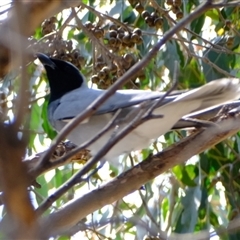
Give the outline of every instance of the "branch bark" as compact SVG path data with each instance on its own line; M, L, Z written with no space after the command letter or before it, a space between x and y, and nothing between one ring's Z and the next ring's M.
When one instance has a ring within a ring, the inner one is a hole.
M240 128L240 116L239 115L235 117L226 119L218 123L217 125L193 134L174 145L169 147L162 152L153 156L149 156L146 160L142 162L105 185L86 194L82 197L74 200L66 205L60 210L46 217L41 220L41 229L45 229L47 228L50 235L56 235L66 230L75 225L83 218L94 211L108 204L110 204L120 199L130 193L139 189L142 185L176 165L182 163L195 155L200 153L230 136L238 132Z

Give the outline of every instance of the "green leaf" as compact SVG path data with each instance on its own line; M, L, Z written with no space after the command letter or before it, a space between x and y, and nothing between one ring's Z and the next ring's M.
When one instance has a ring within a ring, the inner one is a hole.
M185 56L184 56L182 51L178 43L176 43L176 48L179 58L180 62L180 66L183 67L184 67L185 63Z
M172 170L175 174L176 178L184 184L184 185L193 187L196 186L195 177L196 179L196 166L192 165L183 166L177 165Z
M42 109L37 103L33 103L31 108L30 125L30 130L32 130L30 134L29 145L31 147L36 151L34 144L34 140L37 134L33 132L40 130L41 126L41 113Z
M207 59L219 68L227 72L230 72L230 64L232 60L233 57L230 55L223 53L219 53L215 51L210 49L211 50L206 50L203 54ZM224 77L226 75L219 71L208 63L203 62L202 67L203 65L203 71L207 81L209 82L209 81ZM220 46L223 44L224 44L225 39L217 39L214 41L218 41L216 44Z
M204 14L209 17L214 21L219 21L219 15L217 10L216 9L213 9L209 10Z
M210 219L210 223L214 226L219 226L218 217L210 208L210 214L209 215Z
M190 62L186 65L186 67L181 70L181 74L179 78L179 82L184 84L184 88L194 88L205 83L203 74L201 72L199 68L199 66L196 60L197 59L192 58Z
M57 133L51 126L48 120L47 111L47 109L49 97L48 95L46 98L45 96L45 101L42 108L42 112L41 116L43 121L42 126L47 135L50 139L54 139L57 134Z
M202 15L191 22L190 26L191 30L195 32L196 34L200 34L200 33L202 30L203 25L205 21L205 14L202 14Z
M164 198L164 199L162 203L163 218L166 219L167 215L169 211L169 202L167 198Z
M174 69L175 65L175 61L179 62L180 60L180 58L177 51L177 44L174 42L167 42L166 45L166 49L167 50L163 51L163 57L165 65L169 70L170 74L170 77L173 78Z
M182 226L181 233L189 233L194 231L195 226L197 222L198 216L198 209L200 205L201 199L201 190L199 186L197 186L193 188L188 188L186 192L186 196L182 198L182 204L184 209L181 216L181 222Z
M36 194L36 199L38 203L38 204L42 203L43 199L46 199L44 198L48 197L49 191L49 187L45 187L48 186L48 183L45 178L44 175L42 175L38 177L37 180L37 182L42 186L39 188L35 188L35 191L39 194ZM40 194L41 198L39 196Z
M61 236L56 239L60 240L71 240L72 239L71 236Z

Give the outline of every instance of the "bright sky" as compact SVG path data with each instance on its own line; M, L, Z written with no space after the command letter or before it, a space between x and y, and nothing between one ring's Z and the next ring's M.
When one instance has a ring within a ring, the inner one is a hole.
M10 4L11 0L1 0L0 7L0 13L8 8L9 8L9 2ZM0 20L1 20L7 17L7 13L2 14L0 16Z

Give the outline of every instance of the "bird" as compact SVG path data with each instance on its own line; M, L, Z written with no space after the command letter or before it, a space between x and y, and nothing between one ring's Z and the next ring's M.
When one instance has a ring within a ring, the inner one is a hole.
M214 80L202 86L177 95L163 97L165 93L157 91L135 90L118 90L96 110L92 116L82 122L72 131L68 134L67 139L79 146L88 140L93 138L112 120L113 116L116 116L116 126L112 126L105 134L87 147L90 151L92 156L95 156L102 147L119 131L126 127L138 111L147 111L153 104L157 104L152 113L155 116L161 116L146 121L135 128L112 147L104 156L104 160L109 162L116 161L120 155L127 154L133 151L144 149L150 145L156 139L169 131L180 121L190 114L239 99L240 95L240 79L236 78L221 78L223 79ZM57 132L60 132L68 122L84 111L92 102L107 90L89 88L83 75L74 65L69 62L50 57L42 53L37 53L36 55L45 68L50 90L50 96L48 104L48 118L50 123ZM115 112L120 112L117 116Z

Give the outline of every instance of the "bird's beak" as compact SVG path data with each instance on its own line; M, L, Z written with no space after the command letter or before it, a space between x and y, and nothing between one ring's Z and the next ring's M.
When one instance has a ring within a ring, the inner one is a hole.
M56 67L55 63L46 55L41 53L36 53L36 55L43 65L45 65L51 67L53 69L57 68Z

